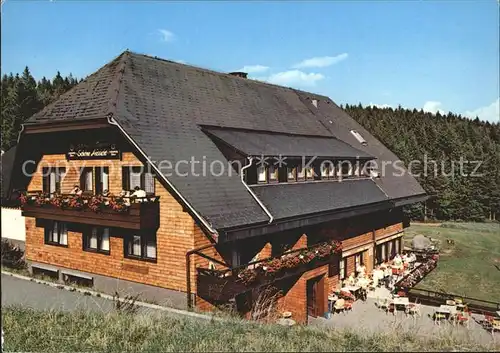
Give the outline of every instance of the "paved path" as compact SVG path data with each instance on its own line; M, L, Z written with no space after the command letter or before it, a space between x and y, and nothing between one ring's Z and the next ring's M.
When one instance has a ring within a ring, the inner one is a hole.
M75 310L80 309L88 311L110 312L114 307L113 302L107 299L84 295L80 293L68 291L12 277L12 276L1 274L2 295L1 302L2 306L15 305L20 305L41 310L49 309L68 310Z
M391 312L387 314L376 306L376 299L368 298L366 302L357 300L354 304L352 312L334 314L331 319L317 318L310 318L310 323L314 325L341 328L347 328L375 333L380 332L399 334L406 332L410 332L415 333L422 337L434 338L455 336L455 337L468 340L473 340L483 344L489 344L500 342L500 333L497 333L493 336L474 321L470 322L470 327L457 326L444 322L440 325L435 325L433 321L428 315L434 313L435 308L428 306L421 306L422 316L415 319L410 316L408 318L403 311L397 312L395 317ZM473 315L477 321L482 319L482 315Z

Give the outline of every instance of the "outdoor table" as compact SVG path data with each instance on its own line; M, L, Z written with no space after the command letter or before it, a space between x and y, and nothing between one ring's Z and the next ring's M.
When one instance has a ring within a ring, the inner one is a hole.
M342 288L341 287L341 291L345 291L353 293L356 298L358 293L361 287L357 286L347 286Z
M328 311L331 312L333 311L333 307L334 303L338 300L338 297L336 295L334 296L329 295L328 298Z
M406 306L410 304L409 299L408 297L396 297L392 299L392 304L397 305L402 305Z
M445 305L440 305L440 307L435 311L437 312L445 315L447 319L452 315L454 315L458 312L457 311L455 306Z

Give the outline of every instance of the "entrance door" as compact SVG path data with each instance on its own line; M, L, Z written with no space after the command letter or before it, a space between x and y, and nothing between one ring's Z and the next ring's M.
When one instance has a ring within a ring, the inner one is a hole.
M307 281L307 312L309 316L315 317L322 316L326 310L325 305L325 295L324 276L320 276L315 278L314 278Z

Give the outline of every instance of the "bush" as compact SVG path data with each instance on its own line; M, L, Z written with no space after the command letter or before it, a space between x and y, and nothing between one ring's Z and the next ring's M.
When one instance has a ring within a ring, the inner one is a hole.
M1 262L2 266L4 266L16 269L26 269L26 264L24 260L24 252L19 248L15 246L8 240L2 239L1 242Z

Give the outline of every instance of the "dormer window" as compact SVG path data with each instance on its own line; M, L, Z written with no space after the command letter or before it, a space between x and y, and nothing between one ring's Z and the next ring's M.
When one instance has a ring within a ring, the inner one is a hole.
M261 183L265 183L267 182L267 178L266 167L263 165L257 167L258 182Z
M269 169L269 181L272 182L278 182L278 169L276 166L272 165L270 165L268 169Z
M309 180L313 180L314 178L314 171L312 167L307 167L305 168L306 174L306 179Z
M298 165L297 168L297 178L298 182L300 180L304 180L305 178L305 173L304 169L302 165Z
M321 175L322 179L331 179L335 178L335 169L333 163L326 161L327 162L323 162L321 166Z
M295 167L287 167L287 178L289 182L291 182L296 181L297 177L296 176L297 168Z
M367 141L363 138L361 134L355 130L351 130L351 134L353 134L353 135L358 141L360 143L363 145L367 145Z

